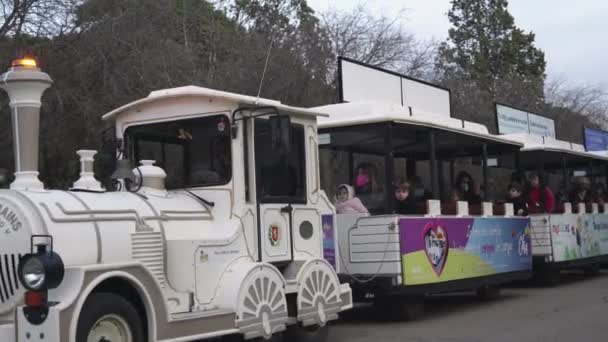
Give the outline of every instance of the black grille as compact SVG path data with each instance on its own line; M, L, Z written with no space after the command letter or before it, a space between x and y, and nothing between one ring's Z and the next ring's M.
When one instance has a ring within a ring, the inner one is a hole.
M22 255L12 254L0 254L0 303L5 303L18 292L19 288L19 281L17 275L17 269L19 260Z

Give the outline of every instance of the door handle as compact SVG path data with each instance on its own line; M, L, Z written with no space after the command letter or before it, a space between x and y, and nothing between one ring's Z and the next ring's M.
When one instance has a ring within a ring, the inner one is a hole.
M280 209L281 213L286 213L291 214L293 210L293 208L290 203L289 205L285 206Z

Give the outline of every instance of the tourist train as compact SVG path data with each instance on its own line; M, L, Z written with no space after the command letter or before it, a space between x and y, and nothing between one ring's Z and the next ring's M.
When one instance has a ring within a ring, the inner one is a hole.
M53 82L31 59L17 60L0 78L0 85L9 95L12 115L15 174L9 190L0 190L0 341L191 341L228 335L266 339L282 334L326 339L330 323L357 301L373 301L392 317L415 318L423 314L425 294L474 289L483 298L496 297L502 284L535 276L556 284L561 268L580 267L593 274L608 252L608 212L605 204L561 202L546 211L547 198L541 195L540 211L522 214L519 204L502 198L514 176L535 171L540 176L561 174L564 187L570 186L570 172L593 178L604 177L607 156L588 152L581 146L527 133L493 135L481 124L450 117L449 90L350 60L340 59L340 103L313 108L296 108L275 101L193 86L159 90L102 116L114 129L103 146L115 159L111 183L102 185L93 171L96 151L78 150L82 172L69 191L47 189L38 178L38 129L42 94ZM365 89L384 77L389 80L387 88ZM555 183L555 177L538 177L541 188ZM390 94L396 83L400 93L395 97Z

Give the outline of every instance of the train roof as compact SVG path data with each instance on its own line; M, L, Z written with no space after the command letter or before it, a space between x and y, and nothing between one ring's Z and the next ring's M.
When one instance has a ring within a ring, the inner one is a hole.
M583 145L556 139L549 137L545 137L522 133L516 133L512 134L506 134L505 136L512 140L517 140L524 144L521 150L523 152L528 152L535 155L542 152L558 154L566 154L572 159L584 160L585 159L594 159L604 161L608 161L608 155L604 153L595 153L586 151ZM537 159L534 155L531 159Z
M111 111L101 117L104 120L113 120L122 114L139 107L143 105L170 99L173 100L182 98L186 99L191 98L213 98L233 102L239 106L274 107L279 111L291 114L303 115L316 117L319 116L327 116L327 114L315 109L310 109L285 105L279 101L227 92L191 85L182 87L172 88L153 91L146 97L127 104Z
M319 128L334 128L384 122L394 122L424 127L435 128L440 130L449 131L479 138L505 144L520 146L524 145L521 141L511 139L505 136L490 134L486 126L476 123L464 120L418 111L410 111L400 105L377 102L350 102L323 106L312 108L329 114L329 117L319 117L318 122Z

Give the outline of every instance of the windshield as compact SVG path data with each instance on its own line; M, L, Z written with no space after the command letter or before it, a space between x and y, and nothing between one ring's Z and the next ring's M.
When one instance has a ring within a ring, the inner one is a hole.
M231 161L231 144L229 118L225 115L214 115L214 116L130 127L126 132L127 141L129 145L129 156L134 163L143 160L155 160L157 166L162 167L167 174L166 187L170 189L199 186L223 185L229 182L232 176Z

